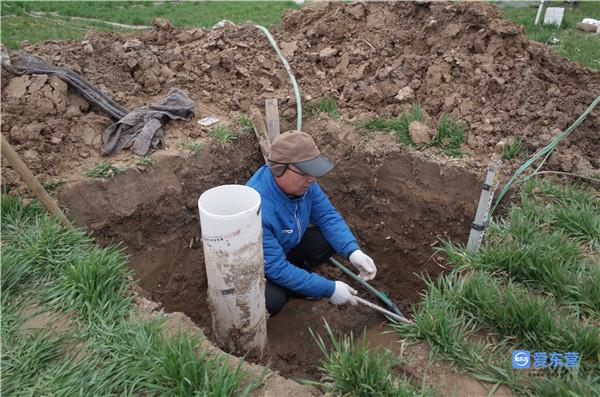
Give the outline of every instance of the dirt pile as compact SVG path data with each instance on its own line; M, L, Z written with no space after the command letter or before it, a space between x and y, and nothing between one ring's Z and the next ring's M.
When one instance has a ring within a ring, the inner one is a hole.
M571 123L600 92L600 73L577 65L554 54L544 45L529 41L518 26L502 19L494 5L475 3L429 3L395 2L362 4L320 3L285 13L281 26L273 30L273 34L296 74L305 102L324 97L337 98L344 119L361 120L376 116L396 116L414 103L420 103L428 116L426 122L433 127L444 111L469 125L465 151L487 157L496 141L509 136L520 136L531 151L538 148ZM152 30L128 35L91 31L83 41L62 42L52 41L23 48L57 65L70 67L129 109L151 103L174 87L183 88L199 106L205 104L224 112L247 112L252 104L262 106L265 98L279 98L282 115L290 122L295 116L295 101L287 74L263 34L251 24L237 26L229 24L213 29L175 29L166 21L156 20ZM89 157L99 157L97 135L110 123L106 116L82 103L77 96L62 88L37 88L41 85L50 85L51 79L15 77L2 71L2 131L17 148L30 161L35 172L45 174L60 173ZM554 170L587 172L600 168L600 161L596 155L600 149L600 112L596 109L548 162ZM178 136L198 136L197 127L192 123L172 123L167 127L166 140L177 131ZM198 117L208 116L199 111Z

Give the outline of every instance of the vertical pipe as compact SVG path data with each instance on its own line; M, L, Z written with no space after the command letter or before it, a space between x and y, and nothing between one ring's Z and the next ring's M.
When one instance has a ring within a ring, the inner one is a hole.
M266 328L265 286L262 240L262 226L260 210L260 195L252 188L240 185L223 185L204 192L198 201L208 288L208 301L212 318L212 326L217 344L225 350L233 354L256 358L260 358L263 354L267 339Z

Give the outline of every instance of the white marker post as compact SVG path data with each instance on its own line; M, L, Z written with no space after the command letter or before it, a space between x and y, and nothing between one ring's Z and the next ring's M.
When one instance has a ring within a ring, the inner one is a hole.
M505 143L501 141L496 146L495 151L489 164L485 181L483 185L477 210L474 222L472 224L467 246L467 252L473 252L479 250L483 239L484 232L487 227L489 222L488 218L495 191L498 184L498 173L501 166L501 158Z
M535 26L539 25L539 21L544 7L544 2L545 4L546 0L541 0L538 9L535 20L534 24Z

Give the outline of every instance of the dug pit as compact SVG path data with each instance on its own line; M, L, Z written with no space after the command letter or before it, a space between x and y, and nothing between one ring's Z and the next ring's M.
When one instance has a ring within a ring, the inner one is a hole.
M388 294L404 312L409 312L411 303L417 300L424 286L418 274L427 273L434 276L443 270L433 250L441 238L465 242L481 186L481 176L444 160L434 159L431 153L410 151L397 144L392 136L386 134L364 137L358 131L334 122L313 121L304 127L312 132L321 149L336 162L336 169L319 182L348 223L366 252L373 256L379 271L372 285ZM155 165L143 172L131 170L110 180L84 180L64 186L59 192L59 199L76 223L87 228L103 244L122 242L135 278L152 299L163 304L164 311L185 313L204 329L207 336L211 339L210 314L206 300L206 280L197 205L198 198L203 191L221 184L244 184L262 162L254 137L247 136L225 150L210 145L194 156L179 153L157 152ZM278 315L268 320L268 350L264 361L270 360L272 367L288 377L317 378L320 355L309 328L322 334L324 319L338 333L359 332L380 322L384 319L365 307L338 307L323 301L294 300ZM319 270L330 278L343 280L357 287L336 268L324 266ZM359 289L361 296L376 301L367 291Z

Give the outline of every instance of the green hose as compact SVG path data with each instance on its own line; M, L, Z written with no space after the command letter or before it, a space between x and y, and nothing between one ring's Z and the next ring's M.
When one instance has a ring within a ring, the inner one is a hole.
M301 131L302 127L302 110L300 93L295 77L292 72L291 68L287 61L281 52L276 42L268 30L264 27L259 25L254 25L263 32L272 46L275 50L277 54L284 66L290 78L294 91L296 100L297 114L297 130Z
M405 317L404 315L393 301L384 293L378 290L372 286L366 281L361 278L341 264L341 263L332 257L331 256L330 260L334 265L342 270L342 271L353 279L361 284L376 296L384 303L395 313L403 317Z
M518 169L504 187L498 196L495 203L488 216L490 218L510 188L521 174L535 161L544 156L545 156L536 169L537 173L544 163L558 144L561 141L566 137L578 126L583 122L587 116L600 102L600 96L598 96L584 112L579 117L572 125L558 135L546 146L531 157L522 165Z

